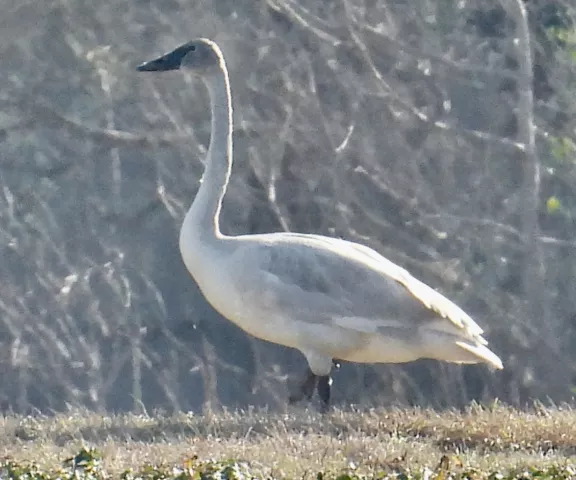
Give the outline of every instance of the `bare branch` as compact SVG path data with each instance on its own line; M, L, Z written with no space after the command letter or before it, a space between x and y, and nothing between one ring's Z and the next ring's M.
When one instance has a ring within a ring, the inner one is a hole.
M467 137L499 144L513 149L522 151L525 146L521 143L517 142L485 132L466 129L440 121L430 119L427 115L407 102L396 93L385 81L375 65L370 53L365 44L354 30L350 22L349 27L350 35L355 44L362 53L374 76L378 80L378 85L383 95L391 97L395 102L417 118L425 123L441 130L452 132Z

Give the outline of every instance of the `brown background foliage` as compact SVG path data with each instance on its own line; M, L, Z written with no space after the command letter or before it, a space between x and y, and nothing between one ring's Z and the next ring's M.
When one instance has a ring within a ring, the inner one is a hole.
M209 36L220 43L228 60L235 105L235 167L221 222L226 234L289 230L338 236L370 245L459 303L485 327L493 349L501 355L507 368L497 375L480 366L461 367L424 360L407 365L344 365L335 375L335 403L371 404L402 403L451 406L496 398L518 405L534 398L562 401L571 399L576 355L575 190L576 40L574 36L575 7L568 2L528 1L527 36L517 0L380 2L372 0L235 0L102 2L55 0L40 2L4 2L0 19L0 270L0 407L17 411L56 410L79 404L96 410L191 409L261 405L282 408L286 397L286 378L300 373L305 362L298 352L254 340L211 311L183 267L177 248L177 231L197 188L210 134L208 104L203 85L180 73L157 76L137 74L133 66L196 36ZM535 151L526 148L530 125L535 125Z

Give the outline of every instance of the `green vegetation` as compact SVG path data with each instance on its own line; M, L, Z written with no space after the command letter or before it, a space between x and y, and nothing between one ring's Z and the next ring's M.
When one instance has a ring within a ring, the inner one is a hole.
M59 478L90 479L118 478L131 479L194 479L301 478L322 480L407 479L445 480L450 479L539 479L548 480L576 478L576 413L570 408L545 408L537 405L525 412L497 405L490 408L473 406L462 412L415 409L373 409L361 412L335 411L325 416L309 411L296 411L284 414L272 414L254 411L200 415L175 414L101 416L84 410L52 416L6 416L0 420L0 478L53 479Z

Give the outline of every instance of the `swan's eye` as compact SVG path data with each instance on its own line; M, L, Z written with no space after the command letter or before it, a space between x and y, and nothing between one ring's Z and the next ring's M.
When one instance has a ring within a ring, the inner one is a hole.
M196 50L196 46L192 45L191 47L190 45L190 51L194 51Z

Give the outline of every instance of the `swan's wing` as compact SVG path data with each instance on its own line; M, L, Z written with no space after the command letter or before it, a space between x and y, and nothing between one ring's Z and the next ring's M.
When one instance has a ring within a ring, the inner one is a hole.
M412 353L460 363L476 363L482 360L496 368L503 368L500 359L488 349L480 327L463 311L451 301L413 277L405 270L366 247L323 237L300 235L264 235L244 242L230 260L229 278L234 284L234 289L249 313L260 319L273 318L280 321L278 328L295 335L312 336L312 346L324 343L328 348L338 344L340 350L357 349L365 340L364 334L376 333L388 341L398 341L400 350L407 348ZM302 346L307 342L304 337L298 340Z
M257 242L238 251L239 259L244 265L235 269L244 273L238 280L243 283L239 287L260 307L290 318L313 322L332 322L346 328L367 332L374 331L381 327L417 328L426 322L437 322L434 328L454 334L457 329L466 336L480 337L482 330L468 315L452 302L431 288L411 276L408 272L367 247L345 241L312 235L281 235L269 237L272 242ZM438 321L440 317L449 321Z

